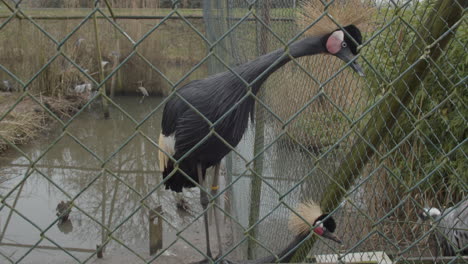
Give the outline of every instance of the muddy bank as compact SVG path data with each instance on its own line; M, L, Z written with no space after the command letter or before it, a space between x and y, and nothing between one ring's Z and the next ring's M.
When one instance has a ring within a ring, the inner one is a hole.
M47 111L51 112L64 121L69 118L81 108L86 102L86 97L83 95L73 94L64 96L57 98L39 95L35 95L35 100L28 96L21 98L22 94L0 92L0 118L2 118L0 122L0 154L12 146L10 144L18 145L27 143L36 138L37 136L51 128L58 121Z

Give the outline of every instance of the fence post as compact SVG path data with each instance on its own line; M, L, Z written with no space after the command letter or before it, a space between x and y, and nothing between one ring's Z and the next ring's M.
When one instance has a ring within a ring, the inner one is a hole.
M98 62L100 81L101 83L104 79L104 75L102 63L102 55L100 47L99 34L97 20L96 13L93 14L94 29L95 33L96 49L96 54ZM104 96L106 92L105 84L103 83L99 90L100 90L102 99L103 109L104 113L104 117L105 119L109 119L110 115L108 103Z
M112 99L115 95L116 83L117 81L117 86L119 91L121 91L122 85L122 75L120 71L120 66L116 73L112 76L111 83L110 96ZM117 67L120 61L120 56L121 52L120 47L120 41L119 36L117 32L114 32L114 35L116 43L116 50L117 54L113 54L113 58L114 60L112 66L113 64L113 70ZM112 8L112 7L108 0L104 0L105 3L109 11L114 22L117 23L117 20Z
M203 18L205 23L205 27L207 38L210 42L215 42L219 36L229 29L227 20L222 18L227 16L227 7L228 3L223 0L203 0ZM224 62L229 64L230 60L228 51L231 50L227 39L224 39L217 44L213 49L217 56L221 58ZM213 56L208 60L208 73L213 74L224 71L226 67Z
M148 218L149 218L149 241L150 255L154 255L160 249L162 249L163 245L163 220L161 216L160 216L162 212L162 208L160 204L155 208L150 210Z
M253 172L250 193L251 203L250 201L249 227L255 225L259 218L260 212L260 205L262 182L263 164L264 156L262 152L264 151L264 133L265 115L263 107L257 103L255 109L254 151L253 156L258 158L256 158L253 163ZM257 22L260 28L258 38L259 43L258 47L259 55L266 54L268 51L268 32L262 24ZM268 26L270 25L270 1L262 1L260 4L260 17L264 23ZM249 237L248 243L248 252L247 250L248 259L255 259L256 257L255 250L257 242ZM257 231L258 227L254 227L249 233L249 236L257 240ZM260 92L258 97L262 97L261 92ZM260 152L262 154L257 157Z
M404 107L410 103L411 95L416 93L427 75L430 61L436 61L445 47L454 34L445 34L446 32L453 31L452 27L457 27L456 23L461 19L463 12L462 8L466 8L467 2L458 1L448 0L439 0L434 6L424 23L418 29L419 37L408 51L406 63L400 69L412 68L390 84L393 95L389 95L377 106L371 111L369 120L359 133L360 135L333 176L333 181L328 187L320 204L326 213L336 208L344 197L347 191L359 176L362 169L374 154L374 149L378 149L379 145L392 129ZM312 236L299 247L289 262L299 262L304 260L316 241L316 237Z

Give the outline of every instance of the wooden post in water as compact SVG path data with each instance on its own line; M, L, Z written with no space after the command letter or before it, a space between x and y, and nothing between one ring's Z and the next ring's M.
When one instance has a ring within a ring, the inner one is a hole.
M106 213L107 193L107 177L106 173L105 173L101 175L102 185L101 192L102 190L101 210L101 224L105 225ZM101 239L102 247L100 250L101 256L105 249L105 244L106 238L108 234L107 230L102 226L101 227Z
M455 33L445 34L449 32L454 32L460 23L464 10L468 5L467 0L459 0L457 5L454 0L438 0L418 29L418 37L408 51L406 58L400 68L405 69L411 69L403 73L401 77L391 84L388 90L392 90L393 95L386 96L381 103L371 110L370 117L365 126L359 132L360 137L356 141L333 176L333 181L326 190L321 202L321 206L326 213L335 209L341 202L347 192L354 184L367 162L373 157L375 149L379 149L380 144L392 129L405 106L411 103L412 95L416 95L428 73L431 61L435 63ZM292 258L287 262L300 262L304 260L316 241L316 236L312 236L298 247Z
M103 257L103 248L101 248L101 245L96 245L97 258L98 258L102 259Z
M156 253L159 249L162 249L163 245L163 230L161 214L162 212L162 208L159 204L155 209L149 211L149 241L150 255L152 255Z
M115 91L117 78L119 72L116 72L111 78L111 85L110 92L110 96L112 99L115 95ZM112 54L112 67L113 65L112 72L119 64L119 55L115 54ZM118 47L118 44L117 45Z

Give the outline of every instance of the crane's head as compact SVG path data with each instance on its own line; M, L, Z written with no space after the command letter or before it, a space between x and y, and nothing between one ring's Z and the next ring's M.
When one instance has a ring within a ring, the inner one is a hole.
M336 226L335 220L330 216L327 214L323 214L315 221L314 226L316 226L313 231L317 234L321 236L332 240L336 242L341 244L342 242L334 233Z
M418 215L419 220L424 221L437 218L437 217L441 216L441 212L439 209L432 207L434 208L424 208Z
M418 214L418 219L412 230L414 232L422 222L427 221L434 220L440 217L442 213L441 212L439 209L433 207L431 208L425 208L419 213Z
M347 63L351 61L358 53L358 45L362 45L362 36L360 31L355 25L349 25L343 28L346 32L341 29L336 30L328 35L326 37L326 42L325 44L327 52L339 58ZM365 75L360 65L355 60L349 65L361 76L365 76ZM351 40L350 35L352 38Z
M330 239L336 242L341 244L342 242L334 233L336 227L336 223L334 219L330 215L322 213L320 207L316 203L312 202L308 202L306 203L300 204L293 214L292 212L289 222L289 226L292 231L299 235L304 234L311 232L311 226L314 233L325 238Z

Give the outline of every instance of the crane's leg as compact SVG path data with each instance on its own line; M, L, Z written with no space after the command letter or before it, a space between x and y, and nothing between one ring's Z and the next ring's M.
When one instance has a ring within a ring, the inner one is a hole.
M207 254L208 258L212 259L212 256L210 246L209 228L208 223L208 213L206 209L209 201L206 192L202 190L200 190L200 202L203 208L204 212L204 220L206 239L206 243L207 251L206 256ZM197 172L199 180L199 184L202 185L203 181L203 174L201 164L197 164Z
M218 257L221 257L223 254L221 237L220 232L218 219L219 219L218 215L219 211L217 210L216 206L213 207L214 213L214 219L216 230L217 239L218 245ZM216 164L214 169L214 173L213 182L211 188L211 194L212 196L216 196L218 192L219 186L219 178L220 164ZM219 206L219 202L218 199L215 199L215 204Z

